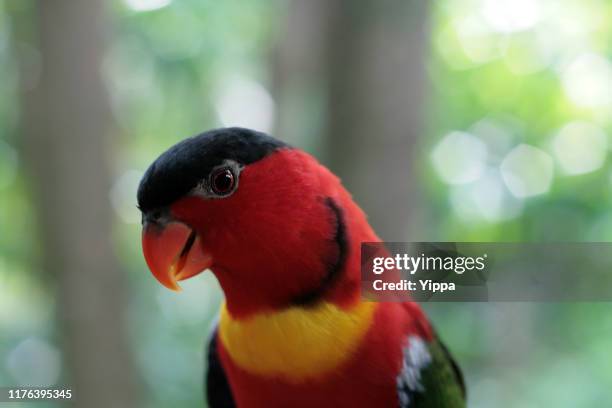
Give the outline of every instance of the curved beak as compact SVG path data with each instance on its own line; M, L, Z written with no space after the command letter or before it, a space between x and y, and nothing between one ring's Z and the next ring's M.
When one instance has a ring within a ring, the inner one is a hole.
M177 222L172 222L163 225L152 223L145 223L142 235L142 244L144 256L149 269L158 281L169 289L180 291L179 281L187 279L200 273L212 265L212 256L203 251L200 240L196 232L185 224Z

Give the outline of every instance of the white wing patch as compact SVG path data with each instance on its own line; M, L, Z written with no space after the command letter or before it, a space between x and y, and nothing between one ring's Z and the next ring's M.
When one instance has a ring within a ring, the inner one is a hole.
M407 344L403 349L403 359L402 368L396 380L399 403L401 408L406 408L410 406L416 392L423 393L425 389L422 383L422 370L431 364L432 358L425 341L417 336L409 336Z

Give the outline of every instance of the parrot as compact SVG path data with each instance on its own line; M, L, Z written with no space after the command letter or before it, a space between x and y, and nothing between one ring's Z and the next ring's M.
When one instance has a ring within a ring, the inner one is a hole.
M365 215L338 178L311 155L265 133L240 127L230 127L210 130L179 142L160 155L146 170L138 186L137 203L142 215L142 250L148 268L161 285L179 292L179 282L208 270L214 274L224 294L218 317L208 341L207 366L204 382L208 407L253 408L350 407L453 408L466 406L466 391L461 371L419 305L413 301L377 302L367 300L361 295L360 248L361 242L380 242Z

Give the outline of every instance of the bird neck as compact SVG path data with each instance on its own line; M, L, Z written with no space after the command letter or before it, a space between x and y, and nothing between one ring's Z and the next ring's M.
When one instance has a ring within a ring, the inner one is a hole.
M334 370L354 354L371 325L378 304L359 300L346 309L333 303L323 301L309 307L295 306L278 311L257 313L246 318L236 318L229 313L227 307L223 303L219 327L219 335L222 343L232 361L243 370L256 375L281 377L291 382L298 382L317 377Z

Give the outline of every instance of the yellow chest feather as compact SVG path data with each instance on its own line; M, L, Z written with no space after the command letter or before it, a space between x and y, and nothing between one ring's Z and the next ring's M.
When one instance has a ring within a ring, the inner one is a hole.
M295 382L315 377L332 370L349 359L359 346L372 321L376 303L360 302L347 311L329 303L322 302L310 308L294 307L279 312L263 313L244 319L233 319L223 303L219 327L219 336L224 346L234 363L246 371L260 375L279 376Z

